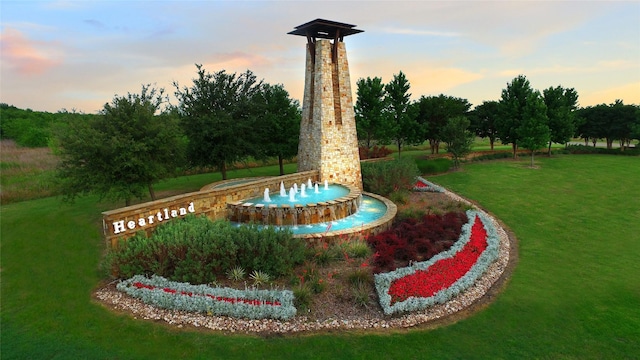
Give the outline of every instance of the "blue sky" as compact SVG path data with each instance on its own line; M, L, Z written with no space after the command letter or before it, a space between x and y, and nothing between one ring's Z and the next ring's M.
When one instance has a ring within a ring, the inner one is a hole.
M354 24L365 32L345 38L354 94L358 78L380 77L387 83L401 70L405 73L411 85L412 98L442 94L465 98L475 106L485 100L498 100L502 89L517 75L524 74L538 91L557 85L578 90L580 106L611 103L620 98L627 104L640 104L640 1L241 1L135 1L12 1L0 0L0 102L34 110L54 112L63 109L95 113L115 96L140 92L142 84L151 84L174 94L174 83L189 87L197 74L195 64L202 64L207 71L243 72L248 69L268 83L282 84L292 97L301 101L304 82L305 37L286 35L296 26L318 18Z

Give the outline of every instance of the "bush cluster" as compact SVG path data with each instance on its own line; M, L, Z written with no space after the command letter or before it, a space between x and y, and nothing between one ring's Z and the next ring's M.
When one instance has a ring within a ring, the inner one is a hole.
M420 174L435 174L444 173L448 171L452 167L453 163L452 159L446 158L427 159L423 158L416 158L415 162L419 170Z
M412 158L403 158L395 160L388 161L366 162L362 163L361 169L363 180L363 190L384 196L387 196L395 191L402 190L408 190L412 188L415 182L415 179L418 174L418 169L415 162Z
M360 159L368 159L383 158L389 156L393 151L383 146L378 146L376 145L370 148L362 146L359 147L359 151Z
M640 147L628 148L623 151L619 148L613 149L609 149L589 146L581 145L569 145L566 149L569 153L574 154L596 154L619 155L636 156L640 155Z
M505 152L498 152L480 155L472 158L471 161L476 162L482 161L493 160L504 159L513 158L513 154L512 153L508 151L503 151Z
M468 220L466 212L449 212L443 215L430 214L417 218L407 218L395 224L388 230L369 238L368 241L375 251L374 268L374 273L386 272L391 271L399 267L407 266L410 262L425 261L437 254L450 248L460 236L461 228Z
M254 226L236 227L224 220L213 221L205 217L188 216L184 219L172 221L158 227L150 237L140 233L125 241L121 241L118 247L110 250L105 259L106 268L115 276L121 278L128 278L134 275L149 275L153 274L178 281L200 284L214 282L218 276L222 276L238 266L248 271L259 271L274 276L280 276L291 272L293 267L304 260L305 244L303 240L292 236L292 232Z

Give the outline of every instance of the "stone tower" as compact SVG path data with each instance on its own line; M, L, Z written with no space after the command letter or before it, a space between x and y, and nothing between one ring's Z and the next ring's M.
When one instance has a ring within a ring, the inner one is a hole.
M317 19L296 27L289 34L307 37L305 83L298 153L298 171L319 170L320 181L326 181L333 183L349 184L362 189L362 181L355 119L346 49L343 40L345 36L359 33L363 30L354 29L355 25L345 24L321 19Z

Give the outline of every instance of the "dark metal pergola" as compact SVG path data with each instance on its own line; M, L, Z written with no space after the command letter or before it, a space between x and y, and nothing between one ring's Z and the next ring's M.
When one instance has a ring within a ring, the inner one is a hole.
M307 40L313 55L315 52L315 43L318 38L334 40L333 46L335 50L338 42L343 42L345 36L347 36L363 32L363 30L355 29L355 25L322 19L316 19L306 23L295 27L296 29L286 34L304 36L308 39ZM337 52L333 51L335 57Z
M309 42L315 42L316 38L332 39L335 40L342 41L345 36L351 35L363 32L364 30L354 29L355 25L348 24L322 19L317 19L295 27L295 29L287 34L294 35L306 36Z

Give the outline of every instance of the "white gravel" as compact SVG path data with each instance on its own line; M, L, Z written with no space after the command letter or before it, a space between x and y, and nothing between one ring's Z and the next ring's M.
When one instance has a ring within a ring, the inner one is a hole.
M136 319L159 321L182 328L190 326L232 333L257 333L261 334L294 333L313 331L336 330L376 330L392 328L407 328L444 318L467 308L486 294L489 290L503 274L509 262L510 241L506 232L494 218L487 214L497 230L500 241L499 257L473 286L444 304L439 304L428 308L422 311L398 316L384 316L355 319L350 320L332 319L321 321L312 321L301 315L287 321L271 320L255 320L241 319L157 308L116 290L113 286L102 288L96 291L95 295L97 299L113 308L129 313ZM474 206L470 202L446 190L445 194L453 199Z

